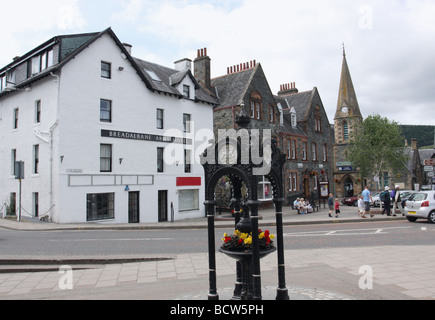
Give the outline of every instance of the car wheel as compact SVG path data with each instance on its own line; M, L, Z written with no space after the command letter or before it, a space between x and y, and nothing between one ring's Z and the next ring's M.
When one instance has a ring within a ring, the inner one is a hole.
M353 206L358 206L358 201L354 201L353 204Z
M407 217L407 220L410 222L416 222L417 220L417 218L413 217Z
M431 211L428 216L427 218L428 222L433 223L435 223L435 211Z

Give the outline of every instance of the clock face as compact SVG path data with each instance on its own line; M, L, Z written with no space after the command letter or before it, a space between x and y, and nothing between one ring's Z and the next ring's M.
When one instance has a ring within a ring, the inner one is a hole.
M237 147L231 144L226 144L220 148L218 154L218 159L220 164L229 165L237 164Z
M349 111L347 107L343 107L342 110L343 113L347 113Z

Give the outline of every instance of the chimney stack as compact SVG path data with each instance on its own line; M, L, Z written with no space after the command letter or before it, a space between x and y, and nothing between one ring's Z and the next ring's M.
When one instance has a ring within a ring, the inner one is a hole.
M291 82L293 83L289 83L281 85L280 86L280 91L278 92L278 96L283 96L298 93L298 89L296 87L295 82Z
M253 61L238 64L227 68L227 74L229 75L235 73L252 69L256 66L256 60L251 60Z
M210 57L207 56L207 48L202 48L204 49L198 49L197 52L197 57L194 61L194 76L201 86L207 89L211 89L211 61Z

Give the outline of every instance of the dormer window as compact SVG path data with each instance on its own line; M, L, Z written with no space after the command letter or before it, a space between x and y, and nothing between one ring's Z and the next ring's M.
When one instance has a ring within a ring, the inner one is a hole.
M186 85L183 85L183 96L187 99L191 98L190 97L190 86Z
M292 108L290 112L291 120L291 125L293 128L297 126L297 119L296 112L294 108Z

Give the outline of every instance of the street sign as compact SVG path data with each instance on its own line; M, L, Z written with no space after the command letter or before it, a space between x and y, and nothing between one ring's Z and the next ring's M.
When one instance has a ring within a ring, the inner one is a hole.
M424 161L424 165L427 166L435 166L435 158L430 158L432 159L425 159Z
M433 172L434 170L434 166L433 166L428 165L424 166L424 172Z

